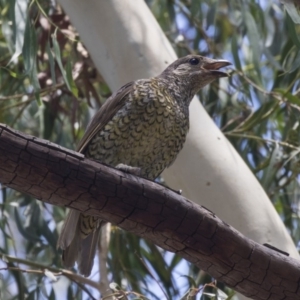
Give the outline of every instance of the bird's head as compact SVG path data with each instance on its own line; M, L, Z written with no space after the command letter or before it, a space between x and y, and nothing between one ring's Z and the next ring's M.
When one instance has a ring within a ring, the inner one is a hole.
M192 96L196 94L199 90L216 79L222 77L227 77L228 74L218 70L221 68L232 64L228 61L224 60L219 60L208 58L198 55L189 55L178 59L166 68L160 76L169 80L174 80L178 86L179 83L184 89L188 89Z

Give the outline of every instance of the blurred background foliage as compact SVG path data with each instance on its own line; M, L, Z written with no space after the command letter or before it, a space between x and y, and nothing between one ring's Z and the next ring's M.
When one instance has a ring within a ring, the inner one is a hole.
M229 79L222 79L199 92L200 100L212 118L232 143L261 183L281 217L297 246L300 239L299 215L300 125L300 73L300 18L298 12L297 1L245 0L146 0L148 5L180 57L192 53L227 59L233 63ZM83 134L89 120L111 92L96 69L70 20L55 1L0 0L0 122L26 133L50 140L73 150ZM0 200L0 249L2 257L0 264L0 299L96 299L100 296L91 281L99 282L97 262L90 280L85 282L68 275L62 276L55 282L55 274L60 272L61 265L60 252L56 248L56 242L65 214L65 209L50 206L2 186ZM204 284L213 281L208 275L176 256L117 228L112 227L111 247L108 257L109 279L127 290L133 290L154 299L206 299L201 290ZM230 291L218 283L219 287L229 295ZM47 267L47 272L42 272L40 266ZM128 299L140 297L128 294ZM216 289L207 287L214 294ZM192 287L197 288L185 294Z

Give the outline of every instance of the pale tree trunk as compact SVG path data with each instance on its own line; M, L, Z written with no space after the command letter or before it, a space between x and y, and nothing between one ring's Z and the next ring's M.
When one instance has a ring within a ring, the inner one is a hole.
M298 253L291 238L263 189L257 180L241 158L210 118L198 100L194 99L190 108L190 118L191 128L184 148L175 163L162 174L169 186L175 189L182 189L185 196L194 201L210 209L220 217L248 237L260 243L269 243L289 253L294 257L298 257ZM59 0L64 9L74 25L100 73L113 91L130 81L134 79L151 77L158 74L170 63L176 58L176 54L144 1L140 0L92 0L87 2L79 0Z

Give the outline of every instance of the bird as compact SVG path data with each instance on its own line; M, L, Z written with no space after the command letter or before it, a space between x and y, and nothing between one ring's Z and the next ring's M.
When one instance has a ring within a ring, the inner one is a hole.
M140 79L127 83L110 96L94 116L78 146L76 151L83 153L86 158L93 159L119 169L154 181L164 170L172 164L183 146L189 129L189 106L192 99L197 92L205 86L219 78L228 76L228 74L218 70L231 64L228 60L219 60L197 55L188 55L173 61L160 75L147 79ZM62 259L65 267L71 268L77 263L79 272L86 277L90 275L100 235L100 228L106 222L96 217L87 215L76 210L70 209L58 240L58 245L63 251Z

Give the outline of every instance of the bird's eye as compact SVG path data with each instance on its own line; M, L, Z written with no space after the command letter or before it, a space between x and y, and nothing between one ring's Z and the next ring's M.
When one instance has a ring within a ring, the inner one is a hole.
M189 61L190 64L193 65L198 65L199 63L199 59L195 58L191 58Z

